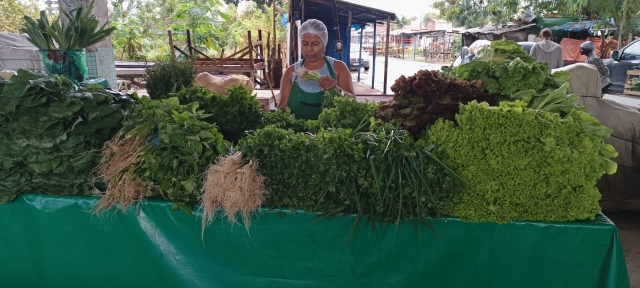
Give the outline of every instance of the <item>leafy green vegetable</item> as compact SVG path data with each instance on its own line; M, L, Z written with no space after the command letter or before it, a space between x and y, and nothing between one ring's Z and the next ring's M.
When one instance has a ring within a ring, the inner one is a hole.
M610 136L611 130L599 124L597 120L587 113L579 110L573 110L563 119L559 114L528 109L526 103L518 100L514 102L502 102L499 107L491 107L486 103L473 102L461 107L455 121L439 121L428 130L429 142L439 145L446 152L450 165L469 184L460 203L451 210L451 214L467 220L505 222L514 220L567 221L582 219L593 219L596 213L600 211L599 200L601 196L595 182L605 173L614 173L616 164L609 159L618 155L611 145L604 144L604 140Z
M240 85L235 85L229 88L229 95L227 96L211 92L202 86L197 85L190 88L184 89L175 95L183 105L195 102L199 103L199 109L203 110L207 117L203 119L209 123L216 124L226 140L235 143L244 136L247 131L251 131L256 129L260 126L263 116L260 101L248 90Z
M266 186L269 193L267 205L271 207L282 207L294 210L301 209L307 212L321 212L326 217L355 214L374 222L387 223L416 218L420 219L437 214L456 199L460 190L460 182L449 168L442 164L444 159L436 147L422 142L415 143L410 133L387 126L376 126L373 132L357 133L349 129L322 130L316 134L301 133L269 126L253 133L240 141L239 148L245 156L258 160L261 174L267 178Z
M355 99L339 95L332 95L325 97L323 104L323 110L319 116L318 121L318 126L326 129L331 128L335 129L340 128L351 129L359 131L368 124L375 115L375 111L378 106L377 102L360 102Z
M0 176L3 180L0 186L0 203L4 203L23 193L40 193L58 195L94 194L104 187L99 181L94 188L91 171L99 163L100 157L99 150L121 127L121 120L128 109L132 99L116 98L103 89L83 88L72 90L73 85L67 77L29 72L25 70L21 70L4 85L0 95Z
M160 100L150 100L142 97L139 104L134 106L131 112L124 121L125 128L121 133L126 134L130 137L136 136L144 139L146 135L149 143L145 145L140 165L135 171L153 190L151 195L164 195L174 203L174 209L182 209L190 213L193 205L199 202L200 191L203 183L203 174L211 163L220 155L228 152L231 144L225 141L214 125L202 121L203 111L198 109L198 102L181 106L177 97ZM134 132L130 132L134 129L140 129Z
M467 81L449 77L438 71L422 70L409 77L401 76L391 88L394 93L393 99L377 107L376 117L385 122L398 121L403 128L411 133L416 137L429 125L433 124L439 119L446 119L453 120L461 104L467 103L475 99L482 101L487 101L497 106L498 101L498 95L487 93L482 82L478 81L467 82Z
M512 41L507 40L491 41L491 46L482 50L479 57L469 63L460 65L449 71L449 75L470 81L475 80L481 80L485 83L487 92L501 95L501 100L512 101L519 100L527 103L529 108L543 111L559 113L564 116L573 109L586 110L575 102L579 97L579 95L571 93L568 82L569 78L568 72L560 71L551 74L547 63L539 63L525 52L520 45Z
M172 60L164 62L162 61L155 62L154 66L146 69L146 74L145 78L147 91L152 99L164 99L172 97L170 94L179 92L183 89L191 87L194 83L196 75L195 67L193 61L185 61Z

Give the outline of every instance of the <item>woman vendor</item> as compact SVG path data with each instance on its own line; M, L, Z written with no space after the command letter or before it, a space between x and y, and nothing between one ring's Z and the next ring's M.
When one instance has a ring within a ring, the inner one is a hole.
M335 88L345 96L355 98L353 85L350 71L344 62L325 56L328 34L326 26L320 20L310 19L302 24L299 29L299 37L301 44L301 52L304 58L287 68L281 80L280 99L279 108L284 109L289 108L297 119L316 120L321 112L321 106L324 99L324 90ZM311 70L317 70L322 76L319 81L309 81L297 78L298 69L302 67Z

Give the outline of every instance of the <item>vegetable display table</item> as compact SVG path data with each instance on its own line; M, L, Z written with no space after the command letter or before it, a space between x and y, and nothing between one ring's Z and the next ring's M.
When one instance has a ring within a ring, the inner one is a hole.
M0 277L3 287L290 287L600 287L630 287L618 230L602 213L593 221L565 223L517 222L505 224L464 222L454 218L428 219L437 235L424 225L402 223L398 228L391 226L375 235L363 220L351 239L354 218L340 218L316 221L316 215L264 210L250 227L250 234L241 226L231 226L220 217L207 229L202 240L200 218L180 211L171 211L171 203L150 201L130 210L127 214L113 213L101 217L89 214L98 199L87 197L58 197L38 195L24 195L11 203L0 206Z

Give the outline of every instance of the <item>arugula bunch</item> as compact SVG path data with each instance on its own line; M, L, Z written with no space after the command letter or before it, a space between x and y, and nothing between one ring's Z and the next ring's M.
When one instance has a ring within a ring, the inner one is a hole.
M20 70L4 86L0 91L0 179L0 203L8 202L21 193L39 193L60 195L96 194L104 186L98 182L96 188L92 185L94 181L90 171L100 162L100 155L97 151L120 129L123 116L128 110L132 100L126 97L114 97L101 87L81 87L77 90L73 90L73 83L64 76L48 75Z

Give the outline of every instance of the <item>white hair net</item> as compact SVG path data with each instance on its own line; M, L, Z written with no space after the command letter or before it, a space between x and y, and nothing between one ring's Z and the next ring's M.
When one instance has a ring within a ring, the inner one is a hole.
M328 32L327 28L324 23L318 20L314 19L308 19L300 26L299 31L299 36L301 39L303 34L313 34L319 36L324 43L325 47L328 43Z
M580 46L580 48L582 48L587 49L592 51L595 50L595 46L593 42L589 41L587 41L583 42Z

